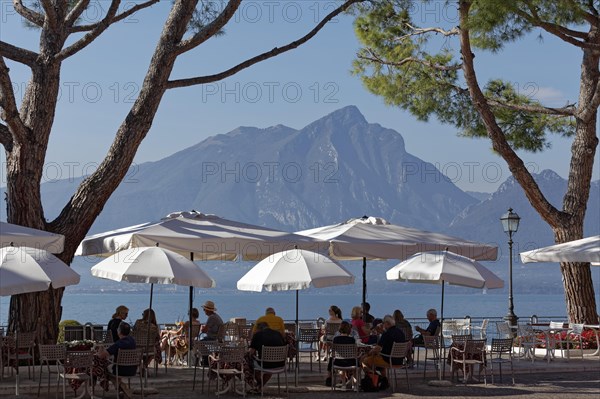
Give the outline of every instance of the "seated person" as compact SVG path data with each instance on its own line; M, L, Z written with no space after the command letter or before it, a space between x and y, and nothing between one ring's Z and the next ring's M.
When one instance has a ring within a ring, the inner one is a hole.
M97 356L102 359L106 359L111 355L116 362L119 349L136 349L136 341L130 336L131 328L128 323L121 321L117 329L118 339L109 347L107 349L101 348ZM118 389L123 392L123 394L131 399L132 395L127 385L123 382L116 379L117 372L119 377L126 377L135 376L137 370L137 366L120 366L117 371L117 365L113 365L112 373L113 375L109 377Z
M352 329L352 325L346 321L342 321L339 328L339 335L335 336L332 342L335 344L355 344L355 339L351 335ZM335 365L337 366L348 367L353 366L357 363L355 359L335 359ZM332 360L330 357L327 368L328 374L326 379L325 386L331 386L332 382ZM352 376L347 374L346 373L345 378L349 378Z
M218 336L220 327L224 324L221 317L216 313L216 309L217 310L213 301L206 301L202 307L207 317L207 322L203 325L201 330L205 335L201 340L217 340L220 338Z
M268 324L264 322L256 323L257 332L252 337L248 353L255 358L256 365L261 365L256 359L260 359L262 346L283 346L287 345L283 337L279 332L269 328ZM262 382L260 371L255 371L254 376L256 380L257 386L259 388L267 383L271 376L271 374L264 374ZM285 361L280 362L265 362L263 365L264 368L279 368L285 366Z
M274 308L268 307L265 311L265 315L258 318L252 330L252 334L256 333L258 324L263 322L266 323L271 330L279 331L283 337L285 334L285 327L284 322L282 318L276 315Z
M363 320L363 311L360 306L356 306L352 308L351 315L351 325L356 331L362 342L362 343L366 344L369 342L370 334L369 330L367 329L364 321Z
M176 356L183 357L187 352L189 345L190 322L188 319L178 330L170 330L164 331L161 343L161 349L164 350L168 357L168 364L172 363ZM199 320L199 312L197 308L192 308L191 314L192 322L192 341L200 334L201 324Z
M370 314L370 307L371 309L370 303L366 302L365 301L362 305L364 315L363 318L365 322L366 323L373 324L375 318L374 316Z
M134 324L133 330L133 334L137 342L148 340L148 345L155 348L154 355L145 357L144 358L146 368L153 359L158 363L162 363L162 359L160 337L160 332L158 327L154 310L148 308L143 311L142 318L137 320Z
M380 355L390 355L392 347L395 342L407 342L403 332L395 326L395 321L391 315L386 315L383 320L383 329L384 331L377 344L362 360L363 367L365 367L367 372L371 371L375 368L380 368L382 378L386 378L386 368L389 364L390 357ZM404 359L393 359L393 364L401 365Z
M414 329L420 333L420 335L414 338L413 343L415 345L423 345L424 343L423 335L433 336L439 333L440 323L437 317L437 311L434 309L428 309L426 316L429 322L428 328L424 329L418 326Z

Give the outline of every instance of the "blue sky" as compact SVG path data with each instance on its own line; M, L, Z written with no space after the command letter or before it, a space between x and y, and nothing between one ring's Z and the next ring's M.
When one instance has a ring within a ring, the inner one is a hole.
M492 153L489 141L458 138L454 128L431 121L423 123L401 110L383 105L383 100L368 93L349 71L359 45L353 33L351 16L345 16L326 27L310 42L298 49L257 65L221 82L170 91L164 97L152 128L137 154L136 163L155 161L195 144L212 135L226 133L240 126L266 127L278 124L299 128L343 106L356 104L368 121L396 130L403 135L408 152L435 164L464 190L492 191L509 176L503 160ZM170 5L170 1L164 1L111 28L90 46L64 63L61 86L62 92L55 125L47 155L48 179L83 174L103 158L139 87ZM178 61L173 77L186 77L216 73L260 52L282 45L299 37L339 2L333 1L245 1L222 37L215 38ZM537 31L496 55L477 53L476 58L480 81L502 77L509 80L522 92L543 100L546 105L557 106L577 100L580 52L542 32L543 40L538 40ZM23 27L19 16L15 15L10 0L0 0L0 35L4 41L35 50L39 41L36 32ZM540 154L523 154L525 160L535 172L550 168L566 178L570 156L570 139L552 138L552 149ZM455 10L439 2L414 8L420 21L452 25L456 18ZM19 98L28 78L28 70L10 62L11 74ZM100 10L106 10L108 1L91 1L92 6L84 17L92 21ZM599 179L600 164L597 156L594 179ZM456 41L438 45L457 46Z

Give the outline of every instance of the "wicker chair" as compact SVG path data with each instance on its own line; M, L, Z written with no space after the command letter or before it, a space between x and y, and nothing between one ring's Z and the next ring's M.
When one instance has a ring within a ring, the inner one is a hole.
M312 371L313 352L318 354L319 350L319 338L320 330L316 328L299 328L299 334L297 338L298 348L298 357L303 353L308 353L310 360L310 370ZM319 367L319 372L321 372L321 362L319 357L318 361Z
M37 334L34 330L30 332L18 332L15 341L15 336L8 336L4 339L6 344L8 365L14 364L14 365L18 364L23 360L27 360L29 378L31 379L31 366L35 365L35 341ZM13 369L11 366L11 377L13 374ZM35 371L34 373L34 381L35 379ZM18 348L16 347L18 343Z
M485 368L485 350L486 340L467 340L464 344L464 348L452 347L450 348L450 352L452 375L454 377L455 372L458 373L458 365L461 365L463 370L463 381L465 384L468 380L467 376L468 368L472 368L476 365L479 365L479 376L481 376L482 369ZM487 384L485 372L484 374L484 383Z
M197 369L200 366L202 369L202 385L201 392L204 393L204 386L206 370L208 366L208 358L209 356L219 352L222 344L216 341L206 341L196 340L193 344L193 352L195 361L194 364L194 373L192 391L194 391L196 383Z
M221 377L232 377L233 388L235 391L235 377L238 376L243 383L243 395L245 398L246 388L245 390L244 369L244 358L246 350L243 346L224 346L219 349L219 353L210 355L209 358L211 362L210 371L215 373L217 377L216 395L220 396L221 393L226 392L229 388L223 389L218 385L224 381ZM241 369L230 367L232 363L241 365ZM210 389L210 380L209 378L209 391Z
M425 354L423 361L424 365L423 372L423 378L426 379L427 362L428 360L433 362L435 368L437 368L440 375L442 367L441 362L443 361L442 357L442 352L441 335L435 335L434 336L428 335L423 335Z
M119 371L120 367L142 367L142 361L143 349L119 349L116 357L116 361L113 363L116 367L116 371L114 375L116 379L115 385L118 387L121 383L121 379L127 378L127 385L130 389L131 385L131 377L135 378L135 375L129 376L123 376L119 375ZM144 391L143 374L141 371L138 373L140 381L141 395L143 399L144 396ZM117 398L119 398L119 390L117 387Z
M66 391L67 381L72 381L74 380L81 381L85 384L85 390L89 386L91 386L91 397L94 397L94 384L92 384L93 355L91 351L86 351L84 352L71 352L67 353L64 365L62 369L58 374L58 378L62 380L63 399L66 397Z

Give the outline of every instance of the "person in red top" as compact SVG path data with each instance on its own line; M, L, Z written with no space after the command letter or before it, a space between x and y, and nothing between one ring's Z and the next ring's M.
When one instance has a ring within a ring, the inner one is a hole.
M351 322L352 326L357 332L359 337L363 343L367 344L369 340L370 336L369 330L368 330L362 317L363 313L362 307L358 306L352 307L351 316Z

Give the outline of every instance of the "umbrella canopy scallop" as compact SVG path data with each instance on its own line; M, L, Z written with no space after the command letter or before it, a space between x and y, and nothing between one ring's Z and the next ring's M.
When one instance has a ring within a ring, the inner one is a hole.
M196 264L178 253L159 247L140 247L121 251L103 260L91 269L91 274L97 277L118 281L126 281L131 283L172 284L205 288L211 288L215 286L215 282Z
M327 257L315 252L297 249L293 249L277 253L261 261L245 274L237 283L237 288L240 290L261 292L262 290L271 291L297 290L309 288L311 285L317 288L339 285L354 284L354 276L338 263Z
M80 276L68 266L55 256L48 252L39 248L21 247L6 247L0 249L0 296L8 296L48 290L51 283L54 288L60 288L65 286L78 284L80 280Z

